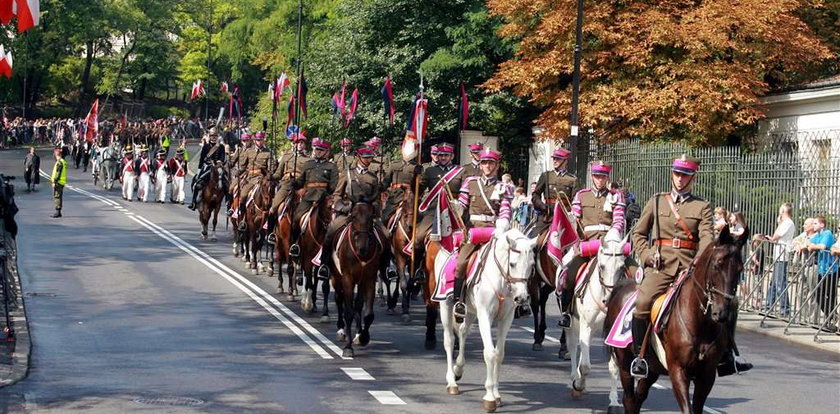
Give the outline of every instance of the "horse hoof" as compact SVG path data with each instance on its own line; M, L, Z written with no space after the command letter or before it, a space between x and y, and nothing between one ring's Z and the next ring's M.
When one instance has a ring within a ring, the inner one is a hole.
M402 323L407 324L408 324L411 322L411 318L409 314L403 314L402 313L401 318Z
M259 270L255 268L251 268L252 274L257 275L259 274Z
M290 302L295 302L297 299L296 295L292 293L289 293L287 297L287 301Z
M425 349L428 350L434 350L436 347L436 343L438 342L434 339L426 339L424 345Z
M386 310L386 314L389 315L393 315L395 314L395 310L390 308Z
M498 407L502 407L502 402L501 398L496 398L495 403L496 401L496 406Z
M320 318L319 322L322 323L330 323L331 321L329 316L328 315L324 315Z
M282 286L278 286L276 289L276 294L285 294L285 290Z
M609 406L607 412L607 414L623 414L624 412L623 407L619 406Z
M577 390L573 388L570 393L571 393L571 397L574 399L580 399L583 395L583 391L579 390Z
M354 357L354 352L352 348L345 348L343 351L342 355L343 357L352 358Z
M457 386L452 386L450 387L446 387L446 390L447 394L452 395L459 395L460 393L459 387Z
M360 334L356 334L356 335L353 340L353 344L356 345L361 345Z
M497 407L496 400L490 401L483 400L483 407L486 412L491 413L496 411Z
M344 330L343 329L339 329L336 334L336 340L340 342L346 341L346 334Z
M367 346L370 342L370 334L366 332L362 332L360 336L359 337L359 345L363 346Z
M457 374L456 373L455 378L456 381L460 381L462 377L463 374Z
M534 343L532 346L532 350L535 351L543 351L543 345L539 343Z

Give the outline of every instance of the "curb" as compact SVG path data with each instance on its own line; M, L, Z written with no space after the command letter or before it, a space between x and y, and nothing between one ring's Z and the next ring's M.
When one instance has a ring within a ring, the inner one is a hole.
M765 323L765 327L761 327L759 323L762 316L756 313L743 312L739 317L737 328L739 330L757 334L772 338L788 344L806 347L810 349L840 356L840 337L835 334L824 333L824 338L832 338L835 340L827 341L821 343L813 341L813 335L817 333L815 328L792 325L788 335L784 334L784 327L767 326L767 322L772 323L776 319L770 319ZM803 329L808 335L795 335L795 329Z
M12 364L8 376L0 378L0 388L6 387L14 384L24 379L28 375L31 352L31 341L26 313L25 300L23 293L21 279L21 271L17 261L17 254L14 255L15 265L12 271L18 292L20 293L20 309L11 313L11 315L15 329L15 350L12 354Z

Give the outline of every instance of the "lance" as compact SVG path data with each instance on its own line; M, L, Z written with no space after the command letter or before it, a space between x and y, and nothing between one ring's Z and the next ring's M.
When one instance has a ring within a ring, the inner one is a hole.
M416 267L416 257L414 245L417 235L417 215L419 200L419 194L420 180L415 175L414 198L412 232L411 243L412 241L410 274L412 277L415 273ZM416 155L419 166L421 159L423 138L421 134L417 134L418 144L418 150ZM424 99L424 88L422 71L420 71L420 99ZM421 129L417 127L416 122L412 122L416 131L421 131ZM416 117L416 107L414 112Z

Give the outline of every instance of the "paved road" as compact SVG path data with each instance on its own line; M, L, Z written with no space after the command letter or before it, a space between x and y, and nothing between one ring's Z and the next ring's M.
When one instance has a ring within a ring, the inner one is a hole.
M445 361L442 349L427 352L423 347L423 319L419 302L413 305L414 321L408 326L379 309L372 330L373 342L366 348L357 348L356 359L342 359L334 338L334 324L320 324L317 317L304 314L297 305L271 295L276 281L263 276L251 276L230 253L229 238L223 230L217 243L199 241L196 214L181 206L123 202L115 190L108 194L93 188L88 175L71 169L68 180L77 190L66 191L64 219L49 219L53 207L48 185L35 194L19 193L20 259L27 310L34 344L31 370L28 379L0 391L0 408L5 412L199 412L382 413L480 412L484 373L477 329L468 343L468 362L459 397L445 395ZM708 413L795 412L806 405L811 413L836 413L840 397L840 364L836 356L781 343L763 336L740 333L740 347L757 366L749 375L720 378L708 402ZM545 352L531 352L530 320L519 320L511 333L500 387L506 404L498 412L601 413L607 406L608 381L603 348L595 345L588 393L578 401L569 398L568 363L556 359L557 344L547 340ZM651 412L676 412L676 405L664 379L644 406ZM0 172L19 175L23 152L0 152ZM42 159L46 171L53 165L46 152Z

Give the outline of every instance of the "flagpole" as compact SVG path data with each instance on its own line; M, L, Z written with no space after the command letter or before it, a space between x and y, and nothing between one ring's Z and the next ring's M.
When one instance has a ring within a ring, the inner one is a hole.
M302 26L303 0L299 0L297 32L297 67L296 69L298 78L296 91L294 93L298 96L294 103L295 107L294 122L298 129L298 134L303 134L303 131L300 125L300 118L302 83ZM294 139L292 145L293 155L294 159L293 164L292 178L296 179L297 162L298 158L298 153Z
M412 243L409 278L414 276L416 267L416 258L414 246L417 235L417 215L419 201L420 181L415 175L414 196L412 234L411 241ZM418 165L422 162L422 146L423 136L418 136L418 150L416 156ZM420 100L422 100L424 96L424 88L422 71L420 71ZM417 131L417 126L415 122L414 126Z

